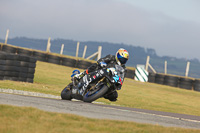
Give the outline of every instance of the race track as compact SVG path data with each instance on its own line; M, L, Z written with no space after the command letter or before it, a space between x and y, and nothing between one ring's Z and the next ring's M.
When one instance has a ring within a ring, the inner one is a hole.
M0 104L5 104L19 106L23 106L34 107L43 110L52 112L67 113L74 114L91 118L105 119L118 120L127 121L131 121L141 123L155 124L170 127L194 128L196 128L200 129L200 116L195 116L178 114L147 110L131 108L126 107L114 106L96 104L90 103L86 103L79 101L69 101L57 99L44 98L38 97L19 95L12 94L0 93Z

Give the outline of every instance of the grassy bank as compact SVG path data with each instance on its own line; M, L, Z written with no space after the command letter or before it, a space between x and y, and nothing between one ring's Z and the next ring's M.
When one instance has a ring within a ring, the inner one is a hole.
M88 132L103 133L119 133L123 132L130 133L135 132L142 133L146 132L151 133L161 133L159 132L166 133L173 133L177 132L186 133L197 133L200 131L198 130L187 129L175 128L168 128L156 125L140 124L132 122L125 122L119 121L105 120L91 119L74 115L54 113L42 111L38 109L27 107L17 107L4 105L0 105L0 122L1 120L0 128L0 132L3 133L25 133L29 132L46 133L46 132L51 133L80 133L80 132L84 133Z
M154 110L170 112L187 114L196 115L200 116L200 103L197 101L200 101L200 92L191 91L178 88L161 85L150 83L143 83L135 81L131 79L125 79L125 81L122 88L119 92L119 96L118 101L113 104L129 107L133 107L137 108ZM0 81L0 88L6 88L29 91L39 92L56 95L60 95L61 90L69 83L71 79L70 77L71 73L74 69L69 67L41 62L38 61L37 64L35 76L33 84L29 83L18 82L12 81ZM113 103L109 101L104 99L100 99L97 101L103 102L109 104Z

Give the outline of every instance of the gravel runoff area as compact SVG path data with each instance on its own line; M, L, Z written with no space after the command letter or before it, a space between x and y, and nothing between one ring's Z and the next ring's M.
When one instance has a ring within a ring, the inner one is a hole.
M4 93L8 93L22 95L32 96L39 97L49 98L58 99L62 99L60 98L62 97L48 94L33 92L19 90L7 89L0 88L0 94L1 92Z

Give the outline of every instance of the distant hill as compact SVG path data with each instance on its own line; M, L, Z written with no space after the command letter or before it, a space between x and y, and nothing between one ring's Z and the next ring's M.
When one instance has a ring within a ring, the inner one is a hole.
M200 78L200 63L198 59L192 59L190 60L177 58L175 57L165 56L161 57L157 55L155 50L150 48L146 49L142 47L123 44L116 43L102 42L88 41L84 41L86 42L80 42L79 53L79 57L82 57L84 46L87 45L87 49L86 56L87 57L96 52L98 48L98 46L102 46L102 57L106 56L108 54L115 54L116 52L119 48L123 48L127 49L130 55L129 62L128 60L127 66L137 67L135 66L138 64L144 64L145 66L147 56L149 55L150 57L150 63L154 68L157 72L164 73L164 62L167 61L168 63L168 68L167 72L170 74L181 75L179 76L184 76L186 67L187 61L191 61L189 76L192 77L196 78ZM15 37L17 38L8 39L8 44L34 49L46 51L47 39L35 39L23 37ZM63 54L68 55L75 56L76 50L77 41L72 40L60 39L53 39L55 40L51 40L51 52L58 53L60 52L61 45L63 44L65 45ZM0 42L4 42L4 40L0 39Z

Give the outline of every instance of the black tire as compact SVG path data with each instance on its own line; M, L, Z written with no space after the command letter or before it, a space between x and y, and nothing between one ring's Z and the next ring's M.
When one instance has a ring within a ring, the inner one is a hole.
M61 64L60 60L50 59L48 59L48 62L51 63L60 65Z
M26 82L33 83L35 81L31 78L27 78L26 81Z
M49 59L47 59L49 63L57 64L60 65L61 63L61 58L59 56L53 55L48 55L47 58Z
M155 83L160 84L164 84L164 79L165 75L157 73L155 77Z
M27 73L28 73L29 69L28 67L20 67L20 72Z
M34 51L33 54L33 58L34 56L37 60L47 62L47 54L45 53Z
M194 82L194 90L196 91L200 91L200 80L198 79L197 78Z
M4 52L0 52L0 58L1 60L5 60L6 58L6 54Z
M29 67L29 62L21 61L20 64L21 67Z
M3 44L0 44L0 52L2 49Z
M29 74L28 72L27 78L34 79L34 74Z
M188 90L192 90L193 84L193 80L188 78L180 78L179 81L179 88L188 89Z
M18 81L25 82L27 81L27 78L21 77L20 78L19 76Z
M82 69L86 69L93 64L93 63L86 61L81 60L77 61L75 68L76 67Z
M101 97L108 91L108 87L106 85L102 85L101 88L91 95L87 95L91 92L89 90L83 97L83 101L86 102L90 103Z
M5 65L0 65L0 71L4 71L5 69Z
M149 72L148 78L148 82L155 83L155 78L156 74L151 72Z
M48 54L47 56L47 60L48 59L60 60L60 57L56 55Z
M3 80L7 80L18 81L18 77L16 77L4 76Z
M130 78L133 79L135 75L135 70L127 69L126 68L126 72L125 76L126 78Z
M28 62L29 62L30 58L29 56L19 55L19 61Z
M19 55L13 54L7 54L6 56L6 60L19 60Z
M0 76L4 76L4 72L6 71L0 70Z
M23 78L27 78L28 77L28 73L26 73L20 72L19 75L19 77Z
M12 71L19 72L20 71L20 67L14 66L5 66L5 70L8 71Z
M20 61L14 60L4 60L6 61L6 65L9 66L18 66L19 68L20 64Z
M33 51L27 50L22 48L18 48L17 53L21 55L30 56L32 56Z
M28 67L31 68L35 68L36 67L36 63L29 63Z
M6 65L6 60L4 60L0 59L0 65Z
M172 86L173 87L177 87L178 86L179 78L179 77L172 76L166 75L164 78L164 85Z
M0 80L3 80L4 78L5 77L0 75Z
M72 92L70 88L71 83L63 89L61 93L61 96L62 100L70 100L73 98L71 96Z
M3 45L2 51L4 51L8 53L16 53L17 52L17 48L11 46L5 45Z
M4 71L4 76L17 77L19 76L19 72L9 71Z
M76 63L76 60L75 59L65 58L61 58L61 64L65 66L71 67L75 67Z
M37 61L37 59L33 57L30 57L29 60L30 63L36 63Z
M34 74L35 72L35 68L28 68L28 73L30 74Z

